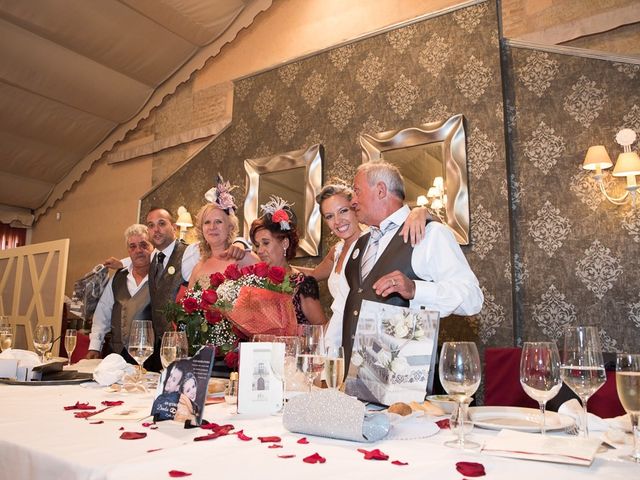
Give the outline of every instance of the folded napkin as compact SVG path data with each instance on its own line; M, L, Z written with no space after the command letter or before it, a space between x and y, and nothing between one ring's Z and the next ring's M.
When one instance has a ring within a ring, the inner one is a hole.
M93 377L96 382L103 386L111 385L120 381L126 374L130 375L135 372L135 367L127 363L121 355L112 353L103 359L93 372Z
M333 389L324 389L296 396L288 401L285 407L283 417L283 424L286 429L292 432L360 442L375 442L385 437L389 431L390 425L387 415L380 413L367 413L365 405L355 398Z
M575 437L560 437L515 431L505 429L500 431L498 435L487 440L483 448L484 453L499 456L551 462L572 464L588 466L592 463L601 442L599 439L592 438L586 439Z
M588 412L587 417L587 423L589 431L606 431L612 428L631 432L631 422L628 414L608 419L603 419L598 416ZM582 417L582 407L580 403L577 399L571 399L560 406L557 413L572 417L579 426Z
M18 360L18 367L24 367L31 368L41 364L39 356L34 352L26 350L18 349L9 349L0 353L0 359L7 359Z

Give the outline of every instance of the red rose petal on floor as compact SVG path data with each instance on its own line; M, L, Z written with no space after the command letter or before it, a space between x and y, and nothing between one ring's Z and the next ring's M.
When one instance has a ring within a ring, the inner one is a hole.
M317 452L313 454L304 458L303 462L312 464L319 463L325 463L327 459L321 456L317 453Z
M141 432L123 432L120 436L121 439L128 440L132 440L145 438L148 434Z
M297 442L299 444L309 444L309 442L306 437L302 437L304 438L300 438Z
M287 459L293 458L296 456L292 454L286 454L284 455L278 455L278 458Z
M391 462L393 465L401 466L405 466L409 464L407 462L403 462L398 460L395 460Z
M448 419L443 419L435 422L440 429L450 429L450 420Z
M88 423L93 424L102 424L105 422L101 420L98 421L90 422Z
M281 438L277 436L267 436L263 437L258 437L259 440L263 443L277 443L281 442Z
M123 404L125 402L120 400L121 401L102 401L101 404L108 407L118 406Z
M364 454L364 459L369 460L384 460L382 461L388 460L389 456L384 453L378 449L373 449L375 450L368 451L364 449L358 449L358 453L359 452Z
M465 476L474 477L484 476L486 473L483 465L479 463L473 462L456 462L456 470L460 473Z
M271 444L273 445L269 445L268 448L272 449L279 448L283 448L283 446L279 444Z
M243 441L248 441L252 440L252 437L250 437L244 434L243 430L239 430L241 431L236 432L237 438Z
M64 410L95 410L96 408L95 406L91 406L88 402L83 403L79 402L75 402L77 403L71 406L66 406L65 405Z
M190 476L193 475L190 473L177 470L173 470L169 471L169 476L173 478L176 478Z
M158 451L163 450L162 448L154 448L156 449L151 449L147 450L147 453L150 453Z

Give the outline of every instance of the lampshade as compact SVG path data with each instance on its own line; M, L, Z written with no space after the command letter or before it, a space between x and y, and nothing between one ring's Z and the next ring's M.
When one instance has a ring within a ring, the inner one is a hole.
M436 187L430 187L428 191L427 196L429 198L438 197L440 194L440 190Z
M184 206L180 206L178 210L178 218L175 224L181 227L192 227L193 223L191 215Z
M423 195L419 195L416 202L418 206L423 206L428 204L428 202L427 197Z
M618 155L615 167L611 175L617 176L640 175L640 158L636 152L624 152Z
M596 170L598 167L602 169L612 168L613 164L604 146L602 145L598 145L589 147L583 163L583 168L587 170Z

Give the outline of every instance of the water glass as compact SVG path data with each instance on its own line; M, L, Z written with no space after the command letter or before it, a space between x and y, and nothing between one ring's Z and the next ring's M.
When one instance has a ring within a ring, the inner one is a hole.
M326 352L324 346L324 332L321 325L299 325L299 331L300 341L297 348L296 359L297 370L301 371L305 376L307 380L309 393L311 392L313 383L317 376L323 369Z
M526 394L538 402L541 413L541 431L542 435L546 435L545 409L547 401L555 397L561 388L562 382L560 375L560 359L556 344L552 342L525 342L523 346L520 362L520 382Z
M53 327L50 325L38 324L34 330L33 339L34 347L36 351L40 354L41 358L41 363L45 363L45 353L51 349L53 342L54 337L53 334Z
M442 349L439 364L439 376L442 385L449 395L456 399L458 412L463 411L463 404L469 401L478 388L481 380L481 366L477 348L474 342L444 342ZM459 415L459 435L456 440L445 442L446 446L463 449L468 448L475 449L481 446L474 442L465 441L464 414Z
M583 409L580 425L580 437L588 438L588 426L587 405L588 399L606 382L606 375L597 327L578 326L565 329L564 349L562 357L561 374L562 379L581 400Z
M72 362L72 354L76 347L77 341L77 329L66 329L65 333L64 342L65 349L67 353L68 357L68 365L70 366Z
M297 372L296 359L300 339L296 336L277 336L274 342L284 343L284 384L285 396L286 398L286 393L290 388L291 384L294 382L294 378Z
M616 385L618 396L623 407L628 414L632 424L633 450L630 456L622 457L640 464L640 431L639 427L640 415L640 354L635 354L623 353L617 355L616 370Z

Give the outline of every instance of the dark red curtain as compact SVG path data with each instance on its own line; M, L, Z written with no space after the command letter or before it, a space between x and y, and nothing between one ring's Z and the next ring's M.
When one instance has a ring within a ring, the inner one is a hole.
M26 228L15 228L7 224L0 222L0 250L4 250L20 246L24 246L26 243Z

